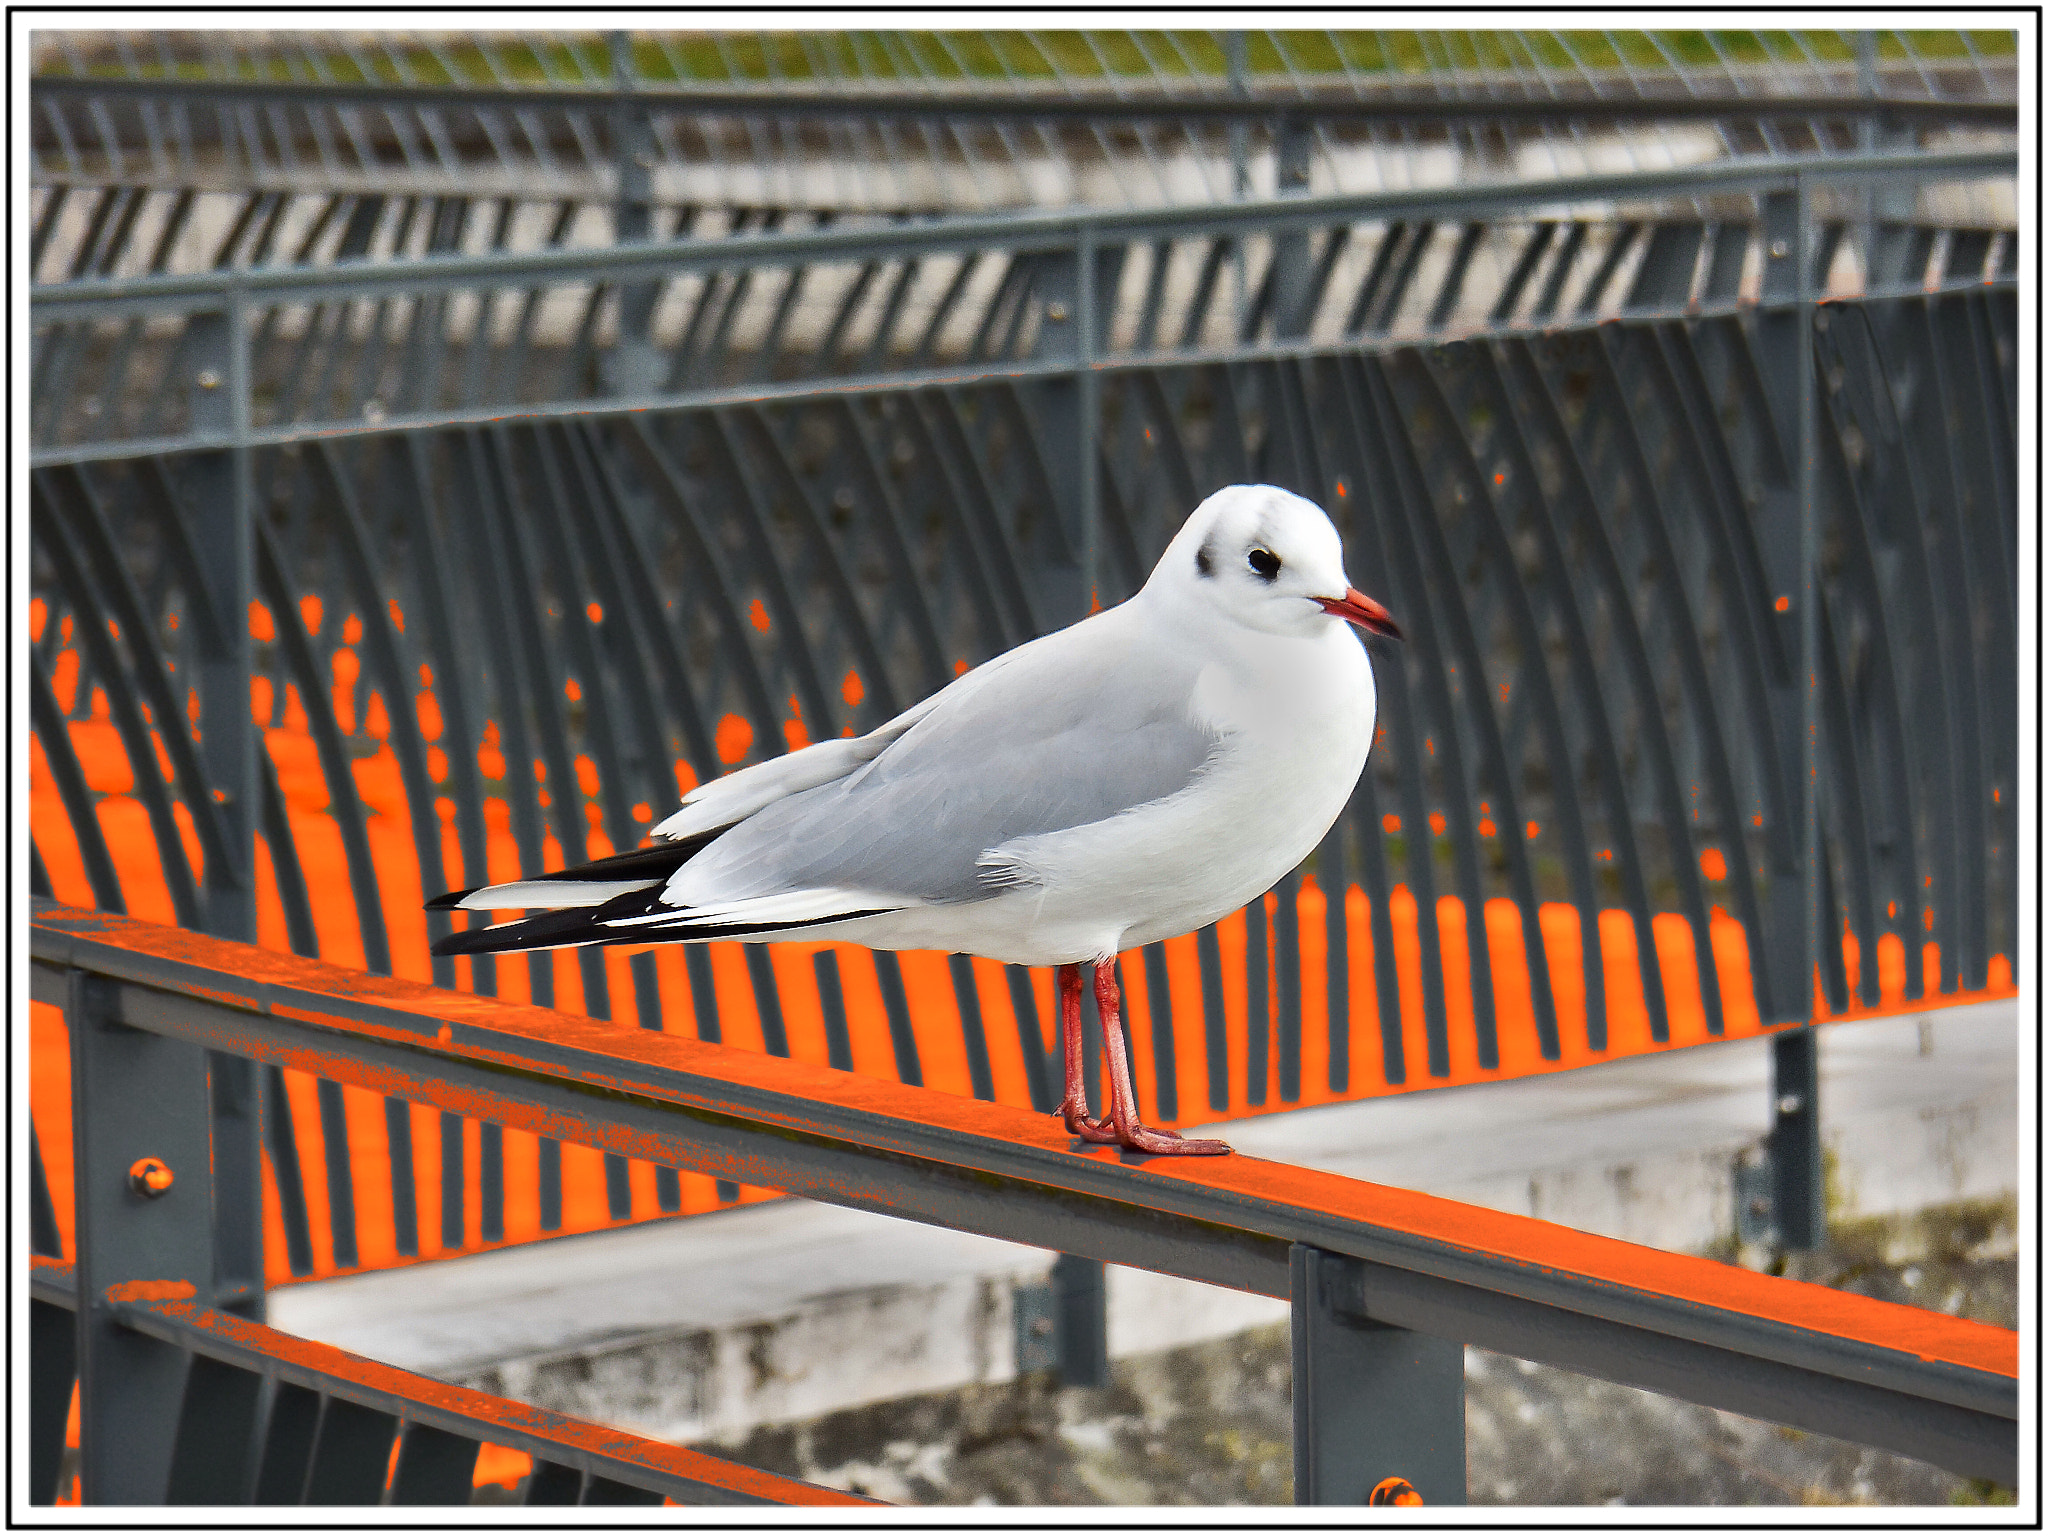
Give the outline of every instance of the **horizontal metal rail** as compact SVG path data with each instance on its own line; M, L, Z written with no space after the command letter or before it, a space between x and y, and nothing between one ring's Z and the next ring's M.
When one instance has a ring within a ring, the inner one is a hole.
M411 412L393 411L372 420L295 421L266 426L31 447L29 463L34 468L109 462L156 455L371 438L412 431L623 418L653 413L814 402L918 390L951 390L1073 377L1085 369L1075 356L1056 356L908 369L847 376L812 377L656 392L584 396L543 403L503 402ZM1238 345L1103 352L1084 367L1098 378L1159 368L1307 361L1356 353L1360 345L1307 339L1255 341ZM2016 291L2016 280L1970 278L1939 284L1884 287L1862 297L1877 301ZM1698 320L1795 309L1800 301L1788 299L1697 304L1687 318ZM1552 327L1518 321L1459 332L1457 341L1469 342L1548 331ZM1377 338L1386 346L1413 346L1417 338ZM1626 310L1617 319L1638 318Z
M991 120L1072 120L1084 123L1165 120L1208 123L1275 120L1421 123L1598 121L1607 122L1790 119L1865 119L2016 127L2016 101L1816 93L1659 95L1375 96L1268 92L1238 97L1173 90L1128 91L1127 85L1019 98L1012 86L973 94L860 88L834 91L703 87L677 88L642 82L628 88L576 87L397 86L325 81L192 81L41 75L30 81L33 93L132 101L184 97L209 108L254 104L340 103L374 109L539 109L608 112L624 105L658 111L787 119L863 117L932 122Z
M1352 1311L1388 1323L1906 1454L1968 1474L2012 1481L2016 1475L2017 1335L2001 1329L1620 1242L1430 1196L1240 1156L1211 1160L1146 1159L1075 1147L1051 1117L678 1038L368 975L194 933L38 902L31 931L35 997L62 1004L70 970L102 978L107 1018L140 1030L532 1132L847 1205L1275 1296L1291 1295L1290 1251L1310 1246L1346 1264Z
M2019 163L2012 149L1928 153L1890 153L1716 162L1681 170L1590 175L1384 192L1267 198L1199 208L1107 208L943 218L877 227L768 233L508 253L436 254L393 261L340 262L321 268L285 265L108 279L90 278L39 286L31 292L32 312L39 322L219 309L231 294L276 301L444 292L481 284L517 285L550 277L600 284L661 273L754 268L837 258L883 260L933 252L1067 247L1087 236L1101 242L1277 234L1348 221L1477 218L1512 210L1519 214L1568 204L1744 193L1788 192L1800 185L1919 183L2013 176Z
M526 1452L541 1461L659 1495L680 1496L690 1504L831 1506L872 1504L876 1501L787 1478L681 1447L426 1377L194 1303L191 1282L133 1283L114 1287L113 1313L122 1324L180 1349L457 1436ZM77 1300L74 1266L37 1255L31 1271L31 1296L38 1301L75 1311Z

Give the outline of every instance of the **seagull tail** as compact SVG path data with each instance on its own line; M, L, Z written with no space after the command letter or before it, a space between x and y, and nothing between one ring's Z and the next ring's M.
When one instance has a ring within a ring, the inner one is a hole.
M433 955L491 953L597 942L609 937L595 928L599 918L617 915L622 905L645 906L677 870L719 834L715 831L684 838L661 840L569 868L513 882L441 893L424 904L427 911L549 908L523 920L447 934L432 945Z
M427 911L465 909L583 907L593 906L627 890L663 885L679 868L718 835L720 830L672 840L661 840L566 869L513 882L451 891L436 896L424 904Z
M661 904L659 882L649 882L592 905L571 906L507 923L452 933L434 943L431 951L435 956L491 953L587 945L645 945L664 942L706 942L714 940L780 938L808 929L880 914L895 908L858 906L811 917L787 917L762 921L691 917L688 909L668 909ZM654 916L664 919L654 926L627 926L620 920Z

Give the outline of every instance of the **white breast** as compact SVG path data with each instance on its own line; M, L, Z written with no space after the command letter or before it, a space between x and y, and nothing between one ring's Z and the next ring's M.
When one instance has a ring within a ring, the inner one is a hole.
M1313 640L1262 636L1201 668L1189 705L1191 715L1220 734L1219 748L1192 786L1179 794L1090 825L1021 840L1003 850L1031 883L1012 900L1029 904L1035 939L1056 949L1092 934L1097 956L1186 932L1222 917L1259 895L1316 847L1349 799L1367 756L1374 730L1375 697L1369 660L1348 630L1334 628Z

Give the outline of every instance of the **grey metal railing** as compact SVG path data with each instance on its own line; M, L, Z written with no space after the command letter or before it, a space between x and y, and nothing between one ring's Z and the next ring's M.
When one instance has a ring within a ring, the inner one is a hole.
M1387 734L1352 806L1310 865L1321 891L1368 898L1374 985L1353 987L1346 902L1324 904L1323 1095L1448 1077L1454 1021L1441 929L1419 922L1421 1045L1405 1030L1391 911L1398 886L1426 916L1457 896L1478 1068L1498 1068L1501 1026L1531 1031L1536 1059L1610 1048L1603 911L1625 913L1651 1041L1671 1038L1658 920L1688 934L1706 1032L1752 1001L1763 1024L1807 1021L1816 972L1830 1009L1878 1002L1884 945L1903 951L1903 997L1926 995L1921 945L1938 945L1934 992L1980 989L2016 939L2016 231L1926 221L1940 187L2010 183L2009 152L1868 149L1514 185L784 229L728 215L720 237L564 246L577 204L520 247L520 199L240 194L197 260L175 258L197 202L143 184L41 193L33 350L33 722L95 903L127 901L69 725L106 704L181 924L253 936L259 833L294 950L322 944L277 761L254 745L252 680L275 727L298 717L328 802L363 962L456 981L456 967L385 925L394 877L437 890L482 867L500 813L525 866L633 840L679 786L795 740L869 728L971 663L1132 591L1182 514L1216 484L1269 478L1320 500L1415 641L1379 671ZM1235 947L1204 931L1197 994L1166 998L1164 954L1148 953L1158 1113L1186 1120L1172 1060L1197 1049L1210 1113L1301 1101L1306 1006L1298 873ZM680 978L636 959L626 997L595 960L580 965L583 1007L716 1037L733 993L696 949ZM1014 1055L1033 1103L1051 1104L1029 983L1012 973L1005 1019L963 960L949 971L973 1093L994 1098L990 1053ZM1779 1231L1796 1243L1820 1231L1810 1035L1781 1036ZM263 1080L293 1269L312 1253L280 1076ZM1502 1015L1485 910L1511 902L1530 974L1527 1022ZM331 1083L321 1096L335 1255L354 1253L343 1102ZM354 765L376 751L410 824L410 859L374 856L377 805ZM875 957L899 1075L922 1077L901 970ZM743 992L777 1053L785 977L750 946ZM484 1237L502 1229L502 1153L487 1135L479 1169L443 1165L451 1190L481 1180ZM1741 926L1750 996L1721 995L1716 908ZM1574 913L1579 941L1561 992L1541 925L1546 902ZM416 1218L393 1155L399 1252L417 1248ZM531 961L527 995L552 1001L557 973ZM1224 976L1244 977L1243 1019L1225 1013ZM1251 1044L1239 1079L1224 1040L1240 1027ZM560 1182L542 1144L541 1208ZM839 975L815 977L828 1025Z
M1948 135L2015 126L2017 35L1967 32L1158 33L786 33L758 39L667 33L530 36L303 34L45 34L36 51L32 135L41 178L424 191L581 193L636 184L659 200L730 199L850 212L1210 201L1294 185L1336 193L1618 165L1639 169L1721 156L1848 152L1867 146L1866 131L1917 134L1938 148Z
M1469 1343L1924 1459L1974 1477L2017 1478L2018 1348L2012 1332L1355 1180L1238 1157L1179 1164L1172 1175L1082 1148L1045 1116L548 1012L475 1000L117 917L39 906L32 933L33 995L64 1007L72 1038L82 1233L71 1294L51 1275L36 1301L37 1475L53 1471L71 1369L79 1376L83 1501L321 1502L466 1502L461 1456L510 1427L560 1467L570 1445L619 1499L620 1483L690 1495L818 1501L824 1492L617 1435L607 1457L552 1417L372 1365L215 1313L207 1064L229 1058L296 1067L507 1127L558 1127L581 1142L819 1199L1292 1300L1294 1337L1296 1502L1362 1505L1384 1478L1400 1477L1435 1505L1465 1502L1462 1346ZM307 1445L312 1394L327 1394L308 1468ZM146 1164L162 1171L153 1195L134 1181ZM389 1475L399 1417L410 1420ZM666 1449L666 1480L648 1467Z

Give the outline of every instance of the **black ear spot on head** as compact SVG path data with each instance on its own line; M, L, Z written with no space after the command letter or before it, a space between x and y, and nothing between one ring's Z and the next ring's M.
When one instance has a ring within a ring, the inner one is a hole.
M1209 545L1205 543L1198 548L1195 557L1195 563L1199 574L1204 577L1211 577L1214 573L1214 567L1212 553Z
M1282 563L1279 557L1264 548L1253 548L1248 554L1248 562L1252 570L1263 580L1270 583L1276 579Z

